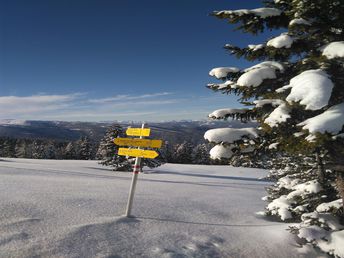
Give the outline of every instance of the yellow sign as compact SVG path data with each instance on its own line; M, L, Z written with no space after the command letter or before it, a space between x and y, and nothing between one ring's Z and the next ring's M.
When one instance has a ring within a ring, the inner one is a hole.
M162 145L162 140L158 140L142 139L123 138L115 138L114 141L115 144L121 146L132 146L141 147L160 148Z
M145 137L150 135L150 128L129 128L126 130L126 134L130 136L143 136Z
M119 148L118 151L118 155L125 156L129 156L145 158L149 158L153 159L157 157L158 157L159 154L156 151L152 150L131 149L126 148Z

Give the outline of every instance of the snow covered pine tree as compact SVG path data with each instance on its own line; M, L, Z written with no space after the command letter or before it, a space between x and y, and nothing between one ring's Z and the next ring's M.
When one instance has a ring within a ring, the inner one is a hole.
M98 159L101 159L100 164L107 166L111 166L114 171L131 171L132 166L131 161L126 158L127 157L117 155L118 150L118 146L113 142L115 138L120 137L124 137L125 134L123 128L119 125L113 123L107 130L104 136L101 141L96 155Z
M218 119L230 117L244 120L254 118L261 124L259 131L253 128L236 129L228 128L210 130L205 134L205 138L217 144L210 152L213 158L228 158L233 155L234 143L238 149L249 148L248 143L260 142L258 149L268 148L288 151L294 155L313 156L318 169L301 169L309 160L301 159L303 163L298 165L298 171L287 165L275 176L280 179L274 186L280 190L278 198L266 198L270 203L267 208L269 214L277 215L283 220L302 220L292 231L305 241L316 246L325 252L338 257L344 257L344 227L343 210L344 188L344 135L343 131L344 117L344 29L344 1L328 0L270 0L265 2L265 8L217 11L212 14L218 18L225 19L230 23L238 25L236 29L255 35L264 31L277 29L283 33L258 44L241 47L228 44L224 47L238 58L244 58L249 61L264 61L244 70L233 67L221 67L212 69L209 74L224 81L219 84L209 84L208 88L228 94L233 93L240 96L239 101L250 108L246 109L224 109L213 112L210 116ZM311 244L305 244L304 248L308 248ZM334 187L337 192L333 194Z

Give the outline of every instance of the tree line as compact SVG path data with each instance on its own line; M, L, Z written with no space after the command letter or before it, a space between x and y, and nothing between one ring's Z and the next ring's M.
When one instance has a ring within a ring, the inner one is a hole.
M117 129L121 130L121 138L124 134L122 129L119 125L115 125L116 129L115 129L113 124L108 130L100 142L95 142L86 136L74 141L59 141L51 139L20 139L5 137L0 137L0 157L15 158L42 159L55 159L60 160L64 159L75 160L100 160L105 165L109 164L106 160L112 160L116 157L117 149L112 140L120 134L113 135ZM204 143L195 145L189 142L178 143L169 142L165 141L159 152L159 157L157 160L161 163L198 164L229 164L224 161L214 161L210 159L209 152L209 144Z

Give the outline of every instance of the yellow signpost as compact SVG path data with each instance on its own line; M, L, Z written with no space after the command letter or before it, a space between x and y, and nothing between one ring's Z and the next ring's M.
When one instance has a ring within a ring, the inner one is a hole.
M128 146L143 147L156 148L160 148L162 145L162 140L157 140L130 138L115 138L114 141L115 144L121 146Z
M141 136L145 137L150 135L150 128L129 128L126 130L126 134L130 136Z
M127 148L119 148L118 153L118 155L125 156L130 156L137 157L154 159L154 158L158 157L159 154L156 151L152 150L131 149Z
M133 167L133 175L129 195L126 212L126 217L131 217L131 212L133 201L137 180L138 174L141 168L141 158L147 158L154 159L159 155L156 151L152 150L146 150L140 149L141 147L156 148L160 148L162 145L162 141L160 140L142 139L142 138L150 135L150 128L145 128L143 123L141 128L128 128L125 133L130 136L138 136L141 138L115 138L114 141L115 144L121 146L133 146L139 148L118 148L118 155L125 156L129 156L136 157L134 166Z

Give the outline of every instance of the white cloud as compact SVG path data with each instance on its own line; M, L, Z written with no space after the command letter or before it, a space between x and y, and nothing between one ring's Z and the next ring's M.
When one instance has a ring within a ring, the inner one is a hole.
M162 93L146 94L134 96L132 95L117 95L113 97L108 98L90 99L89 102L94 103L107 103L119 101L124 101L141 99L152 98L170 95L173 93L167 92L160 92Z
M194 119L206 119L207 115L210 111L228 106L228 96L215 95L201 96L196 94L188 95L182 92L177 93L163 92L158 93L135 95L119 95L109 98L89 98L89 94L83 93L63 94L61 95L37 94L30 96L0 96L0 119L44 120L86 121L98 121L123 119L152 121L167 120Z

